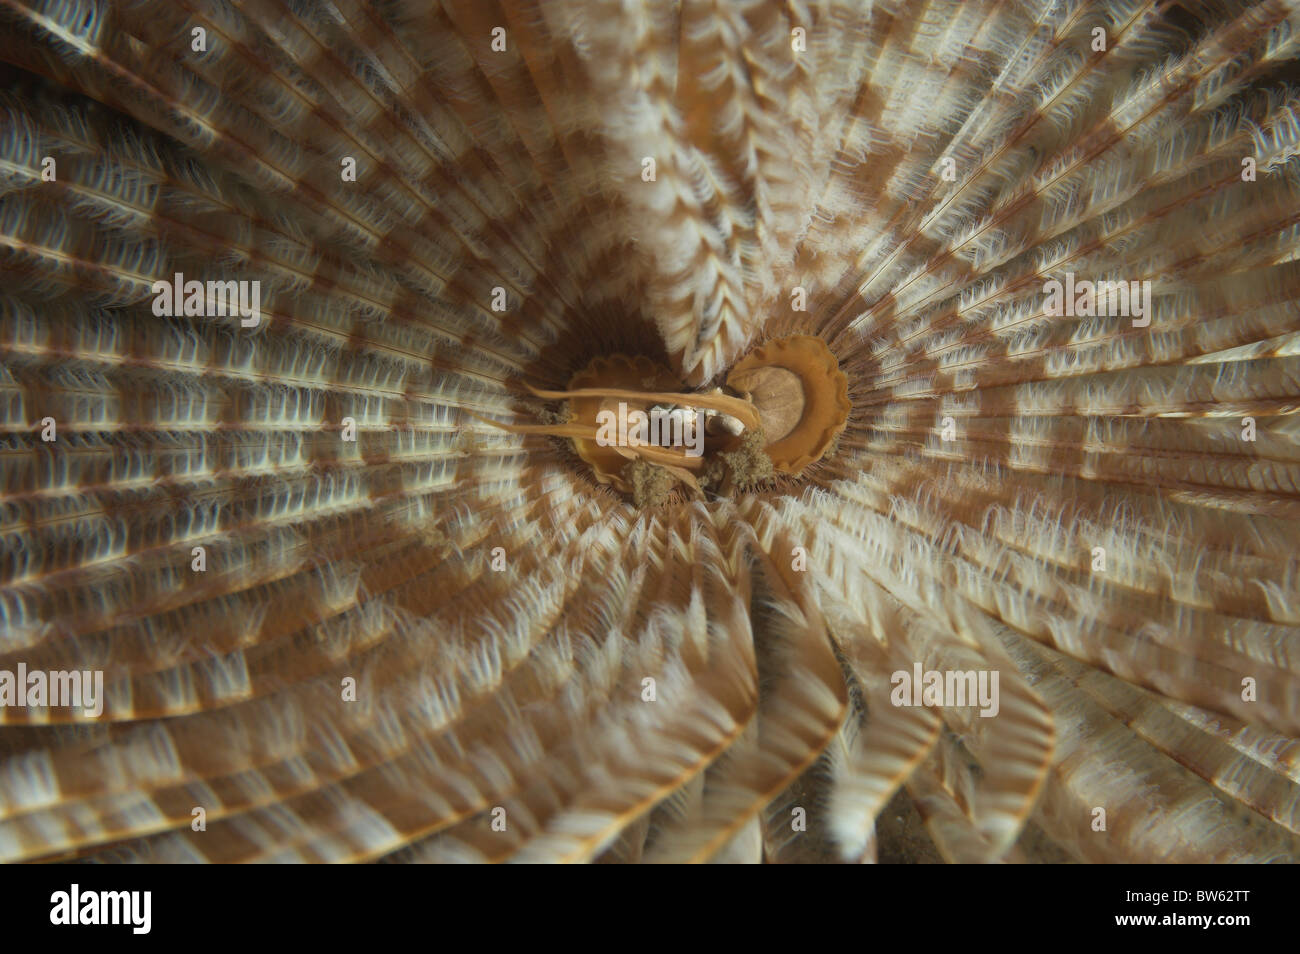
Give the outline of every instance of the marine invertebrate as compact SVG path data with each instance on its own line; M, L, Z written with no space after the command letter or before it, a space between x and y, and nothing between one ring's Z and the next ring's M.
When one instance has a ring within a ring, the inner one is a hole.
M31 701L0 706L0 859L86 857L202 860L874 858L879 813L903 788L947 859L1293 860L1297 856L1298 532L1297 5L1291 2L679 2L203 3L0 0L0 422L0 671L103 672L103 714ZM774 411L720 442L738 481L665 484L653 451L580 446L591 431L573 381L610 364L635 400ZM801 339L825 349L829 402L794 399L776 354ZM785 454L775 432L808 419L816 439Z

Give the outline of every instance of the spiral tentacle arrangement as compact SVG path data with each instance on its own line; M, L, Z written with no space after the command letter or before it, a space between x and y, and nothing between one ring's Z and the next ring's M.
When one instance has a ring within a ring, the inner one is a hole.
M0 0L0 859L211 861L891 860L880 821L910 811L928 851L946 860L1296 861L1300 839L1300 3L1265 2L841 0L385 0ZM684 409L725 398L733 423L697 466L671 448L626 449L595 468L565 393L583 370L618 365L615 387ZM751 409L815 439L789 452L742 419ZM803 339L821 364L778 364Z

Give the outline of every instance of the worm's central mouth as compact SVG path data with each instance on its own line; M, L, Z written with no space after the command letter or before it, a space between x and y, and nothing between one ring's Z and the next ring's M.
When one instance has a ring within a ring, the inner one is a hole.
M796 336L769 341L734 365L723 387L691 392L668 368L642 356L613 355L596 358L571 378L565 390L553 391L528 388L537 398L565 401L558 422L542 424L490 424L513 433L550 435L568 438L599 481L631 495L640 506L657 505L681 488L695 498L752 489L776 474L797 475L823 455L845 425L849 410L846 379L826 345L817 337Z

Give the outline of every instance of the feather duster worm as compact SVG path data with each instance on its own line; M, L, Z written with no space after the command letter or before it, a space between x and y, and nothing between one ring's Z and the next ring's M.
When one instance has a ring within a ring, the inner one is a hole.
M486 0L181 3L142 0L0 0L0 675L0 845L0 860L873 860L894 857L892 821L913 805L934 853L957 860L1294 860L1300 856L1300 458L1296 410L1300 405L1300 8L1295 2L1104 2ZM590 417L616 389L640 409L713 411L701 465L671 447L602 446ZM17 672L51 674L40 697L15 694ZM996 707L956 696L996 685ZM1117 293L1138 283L1143 314Z

